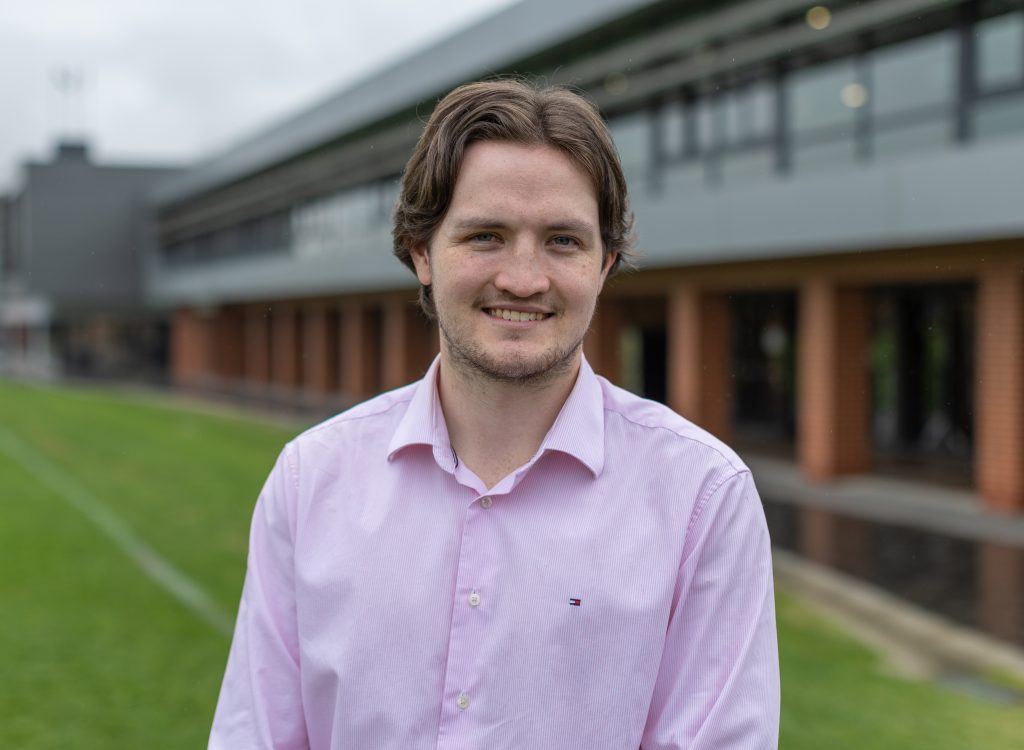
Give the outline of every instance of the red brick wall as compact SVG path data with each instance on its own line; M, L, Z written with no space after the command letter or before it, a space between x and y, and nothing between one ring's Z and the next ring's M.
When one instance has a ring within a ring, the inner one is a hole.
M256 304L247 307L244 314L244 350L245 354L244 371L244 377L248 383L263 385L270 382L270 310L268 305L262 304Z
M1001 510L1024 510L1024 282L1020 268L1007 267L989 272L979 278L977 303L976 334L976 393L975 452L977 485L987 505Z
M213 348L211 319L192 309L183 308L175 311L172 317L171 332L171 369L173 380L183 384L193 384L209 376L213 371L212 352Z
M342 308L340 346L339 350L341 391L349 399L360 400L370 397L380 390L380 340L376 337L371 318L371 312L367 305L358 301L353 300L344 303Z
M667 381L669 405L676 411L720 438L729 439L732 395L730 337L730 316L728 298L725 294L705 291L695 286L681 285L671 291L668 306L668 374Z
M274 385L293 388L300 384L302 375L301 360L302 350L299 332L301 324L296 306L286 303L276 303L272 306L271 329L271 380Z
M798 452L801 468L810 479L825 480L844 474L863 472L869 468L870 428L870 382L868 356L869 310L865 289L842 288L824 278L805 282L801 290L798 331Z
M620 380L621 365L620 340L622 320L620 303L613 299L602 299L598 304L596 314L584 342L584 353L595 372L616 383Z
M316 394L325 395L338 389L338 346L339 342L338 315L336 307L325 303L311 303L304 306L302 320L303 352L304 356L303 383L305 388Z
M218 310L212 322L214 335L212 359L213 359L213 374L221 378L233 380L242 378L245 372L244 329L244 317L240 308L226 307Z

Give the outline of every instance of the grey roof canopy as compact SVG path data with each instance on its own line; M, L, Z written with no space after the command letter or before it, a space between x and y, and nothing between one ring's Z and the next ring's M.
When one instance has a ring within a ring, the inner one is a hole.
M343 90L315 106L287 118L259 134L161 184L151 195L157 206L167 206L280 163L341 135L372 123L421 100L426 92L438 92L543 50L571 36L586 32L630 11L652 4L651 0L524 0L452 35Z

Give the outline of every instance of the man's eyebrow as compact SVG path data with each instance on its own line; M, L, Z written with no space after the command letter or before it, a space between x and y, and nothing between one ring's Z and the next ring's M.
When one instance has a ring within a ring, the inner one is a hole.
M453 224L452 228L457 231L486 228L503 229L507 228L507 224L499 220L485 217L469 217L457 221Z
M459 232L477 229L507 229L509 225L505 222L497 219L482 216L480 217L469 217L455 221L452 226L453 230ZM563 231L583 234L596 233L596 228L589 222L570 219L555 221L544 228L548 231Z
M590 222L571 220L564 220L547 226L548 231L565 231L583 234L592 233L596 233L596 228Z

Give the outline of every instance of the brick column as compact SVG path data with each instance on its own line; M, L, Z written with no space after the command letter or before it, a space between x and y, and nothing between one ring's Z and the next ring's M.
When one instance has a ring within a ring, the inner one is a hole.
M435 325L429 323L419 310L416 301L400 295L384 302L380 338L381 389L388 390L403 386L422 377L438 350L438 333Z
M978 545L978 615L979 623L983 629L997 636L1024 646L1024 550L999 544L986 543Z
M349 399L361 400L373 395L380 389L379 365L380 359L380 343L378 334L373 323L372 313L365 304L353 300L343 304L341 315L341 328L339 356L340 360L340 384L342 393Z
M824 481L840 475L867 471L870 463L870 382L867 353L870 326L868 301L865 290L841 288L825 279L816 279L807 283L801 291L798 333L798 454L801 467L808 478Z
M406 309L407 325L411 333L409 340L410 347L409 366L406 375L406 382L412 382L421 378L426 372L439 350L439 330L435 322L428 321L419 308L418 303L410 302Z
M975 437L975 463L978 489L986 505L994 509L1006 511L1024 511L1024 280L1019 269L1009 268L991 272L979 279L976 324L976 357L977 363Z
M271 380L274 385L292 388L297 387L301 381L301 343L299 335L299 320L295 306L287 303L275 303L272 308L271 329Z
M728 299L725 294L705 291L690 285L681 285L670 292L668 304L668 401L674 410L722 439L728 439L731 425L732 382L731 378L730 317Z
M383 320L381 338L381 377L383 390L392 390L409 382L409 373L411 369L413 338L414 331L410 317L410 303L403 298L392 298L385 301L383 309Z
M230 307L219 309L214 322L215 341L213 354L216 375L222 379L235 380L242 378L245 370L245 349L244 320L241 309Z
M315 394L325 395L338 389L338 317L336 309L325 303L315 303L305 306L302 320L303 350L305 356L303 372L303 386Z
M613 299L603 299L599 301L596 314L584 342L584 352L594 370L614 383L619 383L621 374L620 339L622 323L621 304Z
M244 377L248 384L257 385L267 385L270 381L271 342L270 337L270 311L268 306L260 304L249 306L244 312L244 349L245 353L244 372Z
M209 318L192 309L183 308L175 311L172 318L171 345L171 372L175 381L181 383L195 383L209 377L213 373L212 350L212 332Z

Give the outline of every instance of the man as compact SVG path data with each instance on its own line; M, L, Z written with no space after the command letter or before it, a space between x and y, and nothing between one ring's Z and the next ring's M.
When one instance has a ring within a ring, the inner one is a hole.
M442 350L423 380L366 402L310 430L286 446L256 505L243 598L210 743L211 748L488 748L602 750L606 748L758 749L776 747L779 695L770 554L763 512L748 470L728 447L659 404L639 399L596 377L580 352L603 282L630 252L630 224L623 175L607 130L593 106L569 91L503 80L460 87L439 102L405 171L394 227L395 253L417 273L424 310L439 321Z

